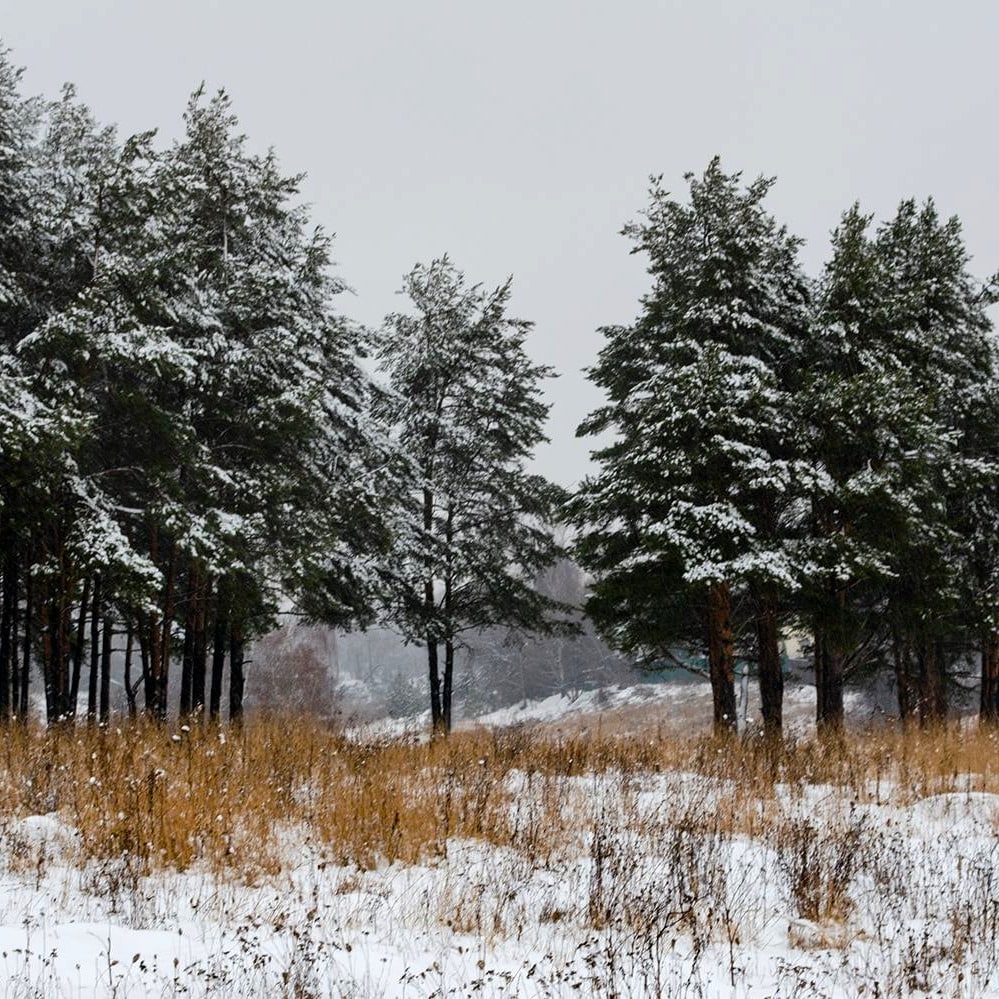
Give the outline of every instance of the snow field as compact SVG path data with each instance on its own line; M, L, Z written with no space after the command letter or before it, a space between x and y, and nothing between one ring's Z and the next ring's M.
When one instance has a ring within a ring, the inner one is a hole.
M860 735L842 748L800 742L781 756L751 743L727 747L707 741L560 739L529 731L460 733L446 745L352 745L327 734L263 723L220 741L219 732L190 733L186 746L155 730L13 737L2 779L7 805L0 845L0 996L571 996L983 996L999 992L998 776L994 737L970 733ZM118 764L126 755L153 768L132 802L143 814L119 817ZM172 830L162 802L202 809L209 789L229 830L212 840L216 815L192 818ZM199 787L224 752L226 787ZM159 845L190 828L190 854ZM44 749L56 775L40 793ZM127 849L124 827L152 837ZM46 815L25 810L41 799L54 806Z

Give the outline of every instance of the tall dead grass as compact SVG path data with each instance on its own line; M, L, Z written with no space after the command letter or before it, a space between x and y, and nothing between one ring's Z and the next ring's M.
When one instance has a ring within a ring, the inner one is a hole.
M712 739L681 740L648 733L609 737L599 734L551 735L540 729L458 732L444 742L387 741L363 745L299 718L256 719L239 731L203 726L164 728L150 724L75 730L10 727L0 748L0 823L53 811L78 831L80 859L126 857L144 873L159 868L185 869L197 864L251 878L281 869L293 829L324 848L333 863L367 869L382 863L412 863L445 855L452 838L471 838L520 851L539 860L583 842L588 821L574 803L591 775L610 775L624 783L662 772L686 772L720 782L726 791L697 813L704 831L764 835L775 820L767 804L778 786L791 795L810 785L832 784L855 800L904 803L945 791L999 791L999 746L996 732L946 727L930 731L878 730L837 742L789 741L779 748L751 738L722 744Z

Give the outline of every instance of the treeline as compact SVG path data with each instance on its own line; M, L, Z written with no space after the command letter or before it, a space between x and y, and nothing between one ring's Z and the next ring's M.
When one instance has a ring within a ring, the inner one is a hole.
M997 282L974 280L958 220L942 218L932 202L903 201L893 217L879 224L857 205L846 211L832 235L831 256L817 280L806 278L799 261L800 243L762 205L773 180L762 178L747 185L713 161L702 176L688 175L689 196L677 201L655 181L647 213L624 231L649 261L652 286L633 325L605 329L606 344L589 375L608 399L579 429L610 440L595 453L598 468L573 501L582 561L597 575L589 610L612 642L655 665L686 651L703 652L713 688L716 730L735 728L734 663L747 659L759 674L764 728L775 735L782 727L781 636L792 631L807 637L813 654L820 730L842 729L844 682L885 669L894 675L900 717L928 723L945 717L955 677L980 660L982 718L999 719L999 388L990 306L996 301Z
M800 242L763 207L772 180L745 183L713 161L679 201L655 181L646 214L624 231L650 262L651 287L633 324L611 328L590 376L607 398L578 431L600 437L595 473L571 496L527 468L548 417L542 383L555 373L527 356L530 322L509 316L510 281L490 290L469 282L446 257L416 266L402 283L408 307L367 331L337 312L329 240L298 200L301 177L283 175L273 153L252 153L224 93L190 98L181 139L163 146L152 131L121 140L66 88L56 102L22 96L18 68L0 54L0 718L25 717L40 682L48 722L74 718L84 697L88 719L109 719L113 661L121 661L128 711L216 718L242 714L246 649L284 611L341 628L383 623L425 650L434 730L451 728L457 654L477 634L502 634L525 692L529 665L518 635L550 635L558 658L584 623L538 580L571 551L593 578L585 609L609 645L654 667L703 660L712 685L716 729L736 728L735 662L747 660L759 675L765 731L782 730L782 638L807 635L814 661L819 728L842 728L844 684L883 669L894 674L901 718L942 719L956 674L980 661L982 717L999 720L999 371L989 311L998 286L972 278L959 223L911 200L881 224L854 205L840 220L823 273L810 279L799 264ZM552 526L567 520L577 533L569 546Z
M226 688L231 719L241 715L247 643L270 629L279 608L344 628L383 619L427 650L435 728L450 726L455 648L469 630L493 626L546 630L556 603L532 589L533 576L563 553L547 527L564 495L524 468L548 414L539 385L551 372L528 361L523 344L531 324L506 316L510 282L490 292L469 284L446 258L414 269L404 282L414 313L390 316L380 331L365 331L334 310L343 283L330 272L330 241L297 200L301 178L282 174L274 154L252 153L224 94L191 96L181 139L164 148L151 132L120 140L67 87L56 102L22 96L19 71L5 51L0 60L0 719L27 716L34 684L42 684L48 722L72 719L85 696L87 718L106 722L111 706L112 657L123 655L125 696L130 713L221 717ZM373 381L361 362L374 353L383 373Z

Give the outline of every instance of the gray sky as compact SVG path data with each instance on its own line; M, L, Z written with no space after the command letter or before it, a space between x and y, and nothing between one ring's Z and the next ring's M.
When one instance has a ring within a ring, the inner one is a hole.
M977 275L999 270L999 130L995 124L999 79L999 4L966 0L772 0L768 2L619 0L615 3L580 0L385 0L378 2L219 0L0 0L0 32L26 70L25 91L55 95L63 80L72 80L102 121L117 122L125 134L158 125L166 138L176 136L187 95L201 81L226 88L254 145L274 145L287 171L308 171L305 191L318 221L337 233L336 256L357 297L342 298L343 312L371 324L399 305L394 293L411 264L447 252L471 280L494 285L513 273L515 314L535 321L534 354L563 373L552 389L551 443L539 456L539 469L569 485L586 471L588 444L574 439L574 426L601 398L580 373L599 350L598 325L631 321L648 280L618 229L644 205L648 174L659 173L680 193L684 171L701 169L718 152L725 168L778 175L770 208L806 241L805 264L817 271L839 213L855 199L883 216L903 197L933 195L944 213L961 215Z

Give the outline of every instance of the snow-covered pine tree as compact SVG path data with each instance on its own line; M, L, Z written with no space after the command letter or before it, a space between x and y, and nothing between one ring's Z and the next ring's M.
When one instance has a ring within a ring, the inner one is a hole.
M732 600L746 596L758 660L765 728L771 733L780 732L783 682L777 641L784 600L798 583L795 524L808 467L798 456L798 435L789 401L796 382L808 320L808 287L797 262L798 243L762 206L773 181L763 177L743 188L740 174L725 174L716 158L700 178L688 174L689 202L678 202L655 180L644 220L623 230L649 258L653 285L633 326L605 328L606 344L589 375L609 399L579 427L580 435L609 435L610 441L594 452L599 471L582 484L573 508L581 533L579 559L597 576L589 609L611 643L646 660L672 659L676 644L697 646L705 634L717 732L735 728L734 660L736 655Z
M996 300L993 281L984 286L969 274L970 261L958 218L941 218L931 198L922 204L904 200L891 221L882 226L875 241L887 278L884 298L889 309L896 354L912 372L948 445L945 458L934 461L929 473L937 494L916 544L901 548L889 592L889 617L895 605L904 605L906 627L895 627L894 658L916 680L917 712L922 722L941 719L947 714L950 673L975 647L984 651L995 617L994 608L984 616L968 612L982 601L964 604L968 588L978 591L968 552L975 540L996 533L997 517L968 502L994 492L998 471L995 448L982 448L996 417L994 388L999 369L988 306Z
M83 531L75 569L87 577L102 606L112 599L119 624L137 643L143 674L128 691L131 702L141 682L150 714L166 716L170 659L181 653L181 710L219 714L226 658L230 666L230 713L241 714L244 644L268 625L280 593L315 582L315 566L339 580L341 600L357 613L367 611L368 592L355 583L378 511L375 439L367 413L368 380L358 364L359 336L330 307L341 284L329 274L328 240L294 201L300 178L282 176L272 155L251 155L223 93L206 102L199 91L187 106L185 136L165 152L157 152L148 134L131 139L97 188L93 267L83 290L21 344L38 371L59 371L49 395L88 414L90 430L80 450L75 479L121 544L115 556L92 525ZM144 586L126 587L127 553Z
M197 93L187 109L187 138L170 153L160 184L172 193L169 225L187 259L185 270L196 277L178 297L176 328L195 355L195 375L187 400L196 458L185 471L184 497L177 509L191 562L187 574L188 633L194 632L182 677L182 708L188 707L186 676L190 674L190 706L197 711L203 702L206 639L198 634L208 617L202 593L224 575L231 650L230 712L240 713L239 646L268 625L280 594L292 596L312 615L342 625L371 616L374 555L385 545L380 473L388 448L369 416L371 385L358 362L364 348L359 330L334 312L331 301L344 285L330 273L329 238L310 223L307 210L296 203L301 177L282 175L273 154L251 155L224 93L204 103ZM218 675L213 669L210 710L217 711Z
M128 621L132 607L148 607L162 583L158 567L132 529L154 482L168 424L144 392L171 358L161 330L128 326L129 298L150 292L142 280L146 260L141 239L153 217L149 178L153 157L148 136L132 139L120 149L66 87L62 100L51 105L38 162L39 185L45 192L37 214L49 236L45 270L58 293L51 296L46 318L20 342L19 352L35 373L46 400L63 412L78 412L87 425L74 450L61 504L47 508L41 564L58 568L45 576L47 596L39 609L46 620L41 650L50 719L74 714L83 671L87 631L91 635L88 716L107 716L110 706L110 639L115 628ZM125 488L128 482L142 483L134 495Z
M389 315L380 336L378 356L392 392L384 399L383 414L409 458L409 500L397 528L392 555L396 588L392 620L409 641L426 643L434 733L446 733L451 727L455 653L464 633L498 626L541 632L559 626L552 618L564 609L531 586L538 571L555 562L562 552L550 529L564 496L561 489L525 468L536 446L543 441L548 407L541 398L541 382L555 373L529 360L524 343L532 324L506 315L512 286L509 280L491 292L469 284L446 257L416 267L405 277L403 289L414 311Z
M30 164L38 109L22 99L19 89L21 71L12 63L9 52L0 46L0 578L0 719L8 718L12 706L18 709L17 682L23 674L17 665L19 648L18 609L27 578L28 508L22 490L37 481L38 468L33 459L39 454L41 440L48 437L40 404L12 351L31 322L31 304L23 280L33 267L31 244L31 185Z
M800 604L815 630L817 717L822 728L838 730L842 724L844 677L868 664L892 659L903 718L917 711L924 720L946 712L946 663L958 647L953 640L968 626L959 613L970 523L960 524L959 509L975 510L984 467L971 445L973 416L994 373L985 295L966 273L967 257L956 220L941 222L933 206L904 202L893 220L871 235L871 219L856 206L846 213L833 236L832 256L820 283L806 383L797 400L803 421L810 427L810 455L822 472L811 491L812 539L808 545L808 573Z
M991 381L975 394L966 413L966 429L961 439L962 451L966 458L960 483L961 491L953 506L953 513L961 539L961 582L958 603L968 628L975 630L980 652L980 694L979 713L982 723L999 725L999 529L999 372L994 370ZM983 297L995 300L995 284L991 283L983 291Z
M21 121L20 141L13 142L8 128L6 146L20 151L5 158L8 193L13 175L22 201L7 217L2 238L5 276L3 331L7 370L17 367L22 391L34 398L33 412L55 414L61 431L47 440L57 448L43 450L47 462L31 477L6 468L8 525L14 523L20 556L14 561L20 572L10 572L12 597L7 621L18 616L21 592L25 595L21 622L25 633L21 676L12 671L12 697L22 714L27 705L26 684L28 658L35 646L30 637L37 633L49 718L63 717L73 711L71 692L79 675L82 640L72 641L71 611L86 587L81 566L98 551L115 560L131 555L107 510L106 498L95 481L88 482L79 475L79 462L94 416L69 389L68 365L57 351L49 356L35 352L36 338L57 311L66 307L93 277L100 181L114 159L113 133L99 127L68 86L57 102L23 101L19 115L8 57L4 57L5 124Z

